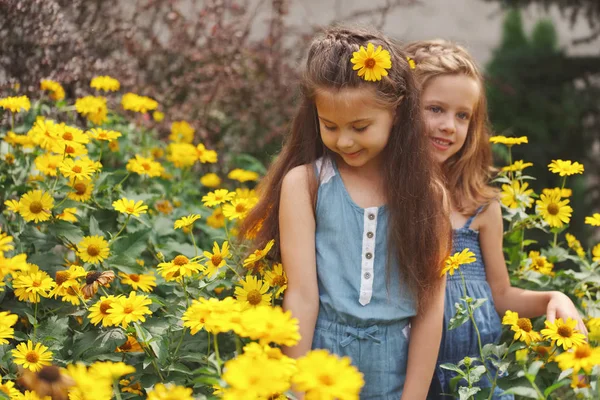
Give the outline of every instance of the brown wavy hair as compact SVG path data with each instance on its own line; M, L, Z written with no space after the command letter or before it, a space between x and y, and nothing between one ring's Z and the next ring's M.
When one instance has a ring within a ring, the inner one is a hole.
M488 203L497 196L497 190L489 185L490 178L494 171L492 167L492 154L489 139L491 132L489 125L484 79L476 63L467 51L463 47L448 41L439 39L435 40L413 42L403 48L415 62L415 75L422 91L432 79L439 76L463 74L477 81L480 88L480 95L472 116L464 145L458 152L444 162L442 167L447 187L450 193L454 207L460 212L466 215L471 215L480 206Z
M338 90L344 88L375 87L378 102L394 110L395 118L387 145L382 152L386 202L389 211L388 260L396 257L403 281L412 292L420 307L429 299L433 288L440 283L440 267L450 248L451 232L447 209L444 205L444 190L437 166L432 157L421 113L419 92L405 55L400 47L380 33L361 29L350 29L335 27L325 31L312 42L300 86L300 103L282 150L258 188L261 198L242 224L240 234L256 233L254 246L262 246L271 239L279 240L278 216L282 179L292 168L302 165L313 165L322 156L333 157L333 153L326 148L321 139L315 102L316 89ZM387 75L377 82L366 82L352 69L351 60L353 53L369 43L382 47L390 52L392 63ZM313 210L316 206L317 178L311 172L310 176ZM275 256L280 256L277 244L272 251Z

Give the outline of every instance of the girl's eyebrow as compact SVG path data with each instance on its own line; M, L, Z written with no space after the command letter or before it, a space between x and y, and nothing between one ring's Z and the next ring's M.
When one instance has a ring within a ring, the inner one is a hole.
M363 118L361 119L357 119L350 122L349 124L353 124L359 122L364 122L369 121L371 120L367 118ZM328 120L320 116L318 118L324 122L332 124L335 124L335 122Z
M426 104L437 104L441 105L445 107L448 107L448 103L445 102L440 100L434 99L430 100L426 100L425 103ZM458 106L459 110L466 111L470 113L474 112L472 107L464 106Z

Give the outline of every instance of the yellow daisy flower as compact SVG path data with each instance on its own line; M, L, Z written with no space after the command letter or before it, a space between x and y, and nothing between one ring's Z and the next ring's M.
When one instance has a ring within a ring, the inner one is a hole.
M277 263L273 265L272 270L265 272L265 279L271 287L278 288L275 294L275 299L279 298L282 293L287 289L287 276L285 272L281 263Z
M212 215L208 217L206 222L208 226L213 227L211 228L217 229L221 228L225 226L225 218L223 214L222 209L223 208L219 207L214 210Z
M218 271L222 267L226 265L227 263L226 259L231 257L231 254L229 252L229 245L227 241L225 241L220 249L216 242L213 243L213 252L204 251L203 254L207 259L204 265L205 267L204 274L210 277L214 276Z
M447 273L454 276L454 272L459 269L461 265L468 264L476 261L475 254L465 247L461 252L457 252L445 260L445 266L441 272L441 276Z
M200 182L203 186L211 188L218 188L221 183L221 179L217 174L213 173L209 173L207 174L206 174L200 178Z
M98 235L88 236L84 237L82 241L77 245L77 254L84 262L93 263L99 263L108 258L110 252L108 242L102 237Z
M489 141L492 143L497 144L503 144L509 147L513 146L514 145L519 145L524 143L528 143L528 139L526 136L518 137L509 137L498 135L499 136L494 136L490 137Z
M70 158L65 158L58 167L63 176L70 180L90 180L92 174L96 171L94 163L88 159L84 159L74 160Z
M196 147L196 154L198 161L199 161L204 164L205 163L216 163L218 160L218 155L216 151L206 149L204 145L199 143Z
M107 120L107 111L106 98L98 96L85 96L85 97L76 99L75 108L77 112L85 117L90 121L97 125L100 125Z
M135 158L130 159L127 164L126 167L127 170L141 175L146 175L150 177L157 177L161 175L164 170L163 166L159 163L155 161L151 158L143 157L137 153Z
M50 292L55 285L55 283L52 279L46 272L37 270L39 271L20 273L13 276L13 286L14 292L20 301L28 301L32 303L38 303L40 300L40 296L46 298L50 296Z
M200 271L201 267L197 261L193 261L182 255L178 255L170 262L159 263L157 269L163 278L168 281L181 281L182 278L186 276L191 276Z
M554 265L552 263L548 262L546 257L540 255L540 252L536 251L529 251L529 258L531 259L531 263L529 269L544 275L551 275L552 271Z
M359 51L353 52L353 56L350 61L353 65L353 70L358 70L358 76L363 78L366 81L380 81L383 76L387 76L388 74L387 70L392 67L391 58L389 51L382 48L382 46L378 46L376 49L372 43L368 43L367 48L360 46Z
M521 184L519 181L515 180L516 181L512 181L511 185L506 184L502 185L501 200L502 204L510 208L518 208L522 204L527 208L531 206L534 200L530 197L533 193L533 189L528 189L528 183L525 182Z
M144 292L151 292L156 285L156 279L154 275L150 274L128 274L121 272L117 273L121 278L121 283L126 284L130 286L135 290L141 290Z
M41 370L43 366L47 366L51 365L53 353L45 346L40 343L36 343L34 347L32 340L28 340L27 343L21 343L17 345L15 349L11 351L13 358L13 362L18 365L20 365L33 372Z
M259 174L253 171L249 171L241 169L235 169L231 171L230 171L227 178L231 179L236 180L242 183L249 181L257 181L259 178Z
M122 328L126 328L130 323L139 321L144 322L146 318L145 315L152 314L152 312L147 306L153 303L147 296L143 295L138 296L133 290L128 297L124 297L124 296L116 298L107 312L111 317L111 323L118 325L120 324Z
M70 199L80 202L84 202L90 199L94 188L94 186L92 182L86 179L74 179L76 180L69 185L75 190L68 193L67 196Z
M600 243L599 243L592 248L593 261L596 262L596 261L600 261Z
M227 388L221 391L221 398L226 399L240 399L244 398L253 399L266 399L275 400L279 398L279 394L287 391L290 387L290 377L283 361L276 359L267 357L264 353L243 354L229 361L225 364L224 371L222 378L227 384ZM261 365L261 368L256 368L251 365Z
M247 199L243 199L235 198L230 203L223 205L223 215L230 220L241 219L245 218L248 213L252 207L256 204L255 202Z
M55 81L51 80L42 80L40 83L40 90L47 90L51 93L49 97L53 100L57 101L61 100L65 98L65 93L64 89L61 84Z
M558 318L552 323L545 321L546 328L541 330L541 332L545 339L552 340L553 345L561 346L562 344L564 350L567 350L574 346L578 346L586 342L586 337L575 328L577 322L569 317L564 323L562 318Z
M568 247L575 251L579 257L585 257L585 251L582 246L579 240L577 240L575 236L569 233L566 233L565 237L567 241Z
M158 103L154 100L150 98L145 96L141 96L133 93L126 93L122 98L121 104L124 110L130 110L136 112L145 113L154 110L158 107Z
M13 325L15 325L18 320L19 316L15 314L11 314L5 310L0 313L0 345L8 344L9 343L7 339L14 339L14 330Z
M256 307L262 305L270 305L272 298L271 294L268 293L270 287L268 283L261 280L254 276L246 276L246 279L239 282L240 286L236 286L235 291L236 299L247 307Z
M285 311L279 306L274 307L268 306L260 306L250 308L244 311L241 316L241 327L240 336L247 337L254 340L258 340L260 344L265 345L272 343L287 346L293 346L297 344L300 338L298 320L292 317L291 311Z
M27 223L32 221L36 223L49 220L51 216L51 211L54 206L54 200L50 194L41 190L35 190L27 192L20 198L18 212Z
M131 393L139 396L143 396L144 394L140 382L136 382L132 383L130 380L126 379L122 379L118 381L120 386L122 386L121 391L121 392L126 393Z
M171 142L167 148L168 155L167 160L173 163L176 168L184 168L189 167L195 164L198 159L195 146L191 144L187 143L175 142Z
M57 169L59 165L62 161L62 156L58 155L50 154L45 154L39 156L35 158L34 162L37 169L43 174L47 176L57 176Z
M103 326L110 326L115 325L112 321L112 317L108 310L110 310L118 297L111 295L109 296L101 296L100 300L93 305L89 309L89 313L88 317L93 325L97 325L101 322Z
M125 375L133 374L136 370L133 366L125 364L124 362L101 361L97 361L92 364L89 369L90 374L101 379L106 379L112 381L116 380Z
M241 304L231 297L227 297L222 300L212 297L210 298L201 298L194 300L182 316L183 326L190 328L192 336L203 329L210 333L216 334L231 331L240 332Z
M533 327L530 318L519 318L518 313L507 310L502 320L502 324L507 325L511 325L511 330L515 332L514 340L519 340L529 345L533 342L537 342L541 341L541 337L539 333L533 330Z
M140 353L144 352L143 348L142 347L135 337L131 335L127 335L127 341L116 349L116 352L136 352Z
M202 197L202 201L204 205L208 207L212 207L232 200L236 196L235 192L230 192L226 189L219 189L213 192L210 192L206 195Z
M171 127L171 133L169 137L169 141L175 142L192 143L194 138L195 130L188 122L181 120L183 121L176 121L172 122Z
M589 216L585 217L585 223L594 226L600 226L600 213L595 213L591 216Z
M176 229L191 228L195 221L201 218L201 216L197 214L191 214L189 215L181 218L175 221L174 225L174 229Z
M363 376L356 367L352 365L349 357L339 357L329 353L325 350L320 349L318 350L313 350L297 360L297 364L298 372L292 377L292 381L296 388L301 391L306 393L307 398L334 399L357 399L364 383Z
M94 128L87 132L90 137L96 140L103 141L107 141L109 142L117 139L123 135L120 132L112 130L107 130L99 128Z
M165 200L160 200L156 202L154 206L158 212L167 215L171 214L173 210L173 206L169 200L163 199Z
M574 376L582 370L587 374L591 373L593 367L600 364L600 348L592 348L586 342L576 346L572 349L556 356L555 359L562 371L572 368Z
M154 121L159 122L163 121L164 117L165 117L164 113L159 111L154 111L156 112L153 112L152 116L154 120Z
M13 241L13 237L1 231L1 226L0 229L0 256L3 256L3 253L14 249Z
M19 211L20 203L19 201L10 199L12 200L6 200L4 203L4 204L7 208L8 211L15 213Z
M121 213L131 215L138 217L142 214L147 214L148 206L143 204L143 201L134 202L136 201L125 198L120 199L112 203L113 208Z
M20 96L16 97L8 97L0 99L0 107L1 107L14 113L18 113L22 110L29 111L31 106L29 98L26 96Z
M573 162L569 160L562 160L553 160L548 166L549 170L554 173L558 174L561 176L569 176L575 174L582 174L584 171L584 166L577 162Z
M111 91L118 91L120 88L120 82L116 79L109 76L95 76L90 83L90 87L99 90L108 92Z
M522 160L518 160L513 163L513 164L506 166L502 168L502 171L513 172L521 171L528 167L534 166L533 165L533 163L529 162L526 163Z
M564 224L569 222L573 209L568 205L570 201L568 199L562 200L557 194L546 195L542 193L539 200L536 201L537 208L536 212L543 217L546 222L552 227L562 227Z
M76 215L77 211L77 208L73 208L69 207L70 208L64 208L62 212L56 215L56 218L64 221L71 222L77 222L78 220Z
M247 266L252 265L258 261L263 259L266 256L273 246L275 241L272 239L267 243L263 249L260 249L256 250L251 254L243 261L243 266L245 267L249 267Z
M177 385L171 384L167 384L157 383L147 395L147 400L194 400L192 389Z
M563 198L567 198L572 196L572 190L567 188L561 188L555 187L557 188L544 188L542 192L543 193L547 195L555 194Z

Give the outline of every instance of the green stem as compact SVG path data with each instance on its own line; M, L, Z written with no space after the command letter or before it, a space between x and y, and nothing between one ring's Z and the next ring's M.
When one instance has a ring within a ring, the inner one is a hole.
M147 356L149 356L152 360L151 362L161 381L164 382L164 377L163 377L156 361L156 359L153 353L148 350L147 349L147 341L144 334L142 329L135 329L140 333L140 337L143 343L142 349L143 349Z
M221 369L222 361L220 357L219 349L218 344L218 334L215 333L214 335L214 339L215 357L216 357L218 370L219 376L221 375Z
M565 176L564 175L562 184L561 188L561 192L563 188L564 189L566 182L567 176Z
M191 227L190 230L190 235L194 248L195 253L195 257L199 256L198 255L197 248L193 232L193 227Z
M34 306L34 317L33 334L33 338L35 341L37 328L38 323L37 319L38 303L36 302Z
M119 232L111 239L110 243L114 242L114 241L123 231L127 225L131 217L131 213L130 215L129 213L125 220L123 225Z
M184 327L182 333L181 337L177 345L173 355L171 359L175 360L181 345L185 336L187 329L187 327Z
M492 383L491 390L489 395L488 400L492 400L495 388L497 385L497 380L499 372L499 369L496 369L495 375L493 380ZM504 360L508 354L508 351L506 351L501 360L501 361L505 361ZM515 343L515 339L513 339L513 340L508 348L510 349L511 346Z
M11 131L15 132L14 131L15 119L15 114L11 112Z
M116 187L120 187L130 175L132 173L128 172L126 176L116 185L112 188L111 193L113 192Z
M115 394L115 396L117 400L122 400L120 393L120 388L119 390L118 382L117 380L113 380L113 387Z
M558 233L556 232L554 233L553 246L554 248L557 247L557 237Z

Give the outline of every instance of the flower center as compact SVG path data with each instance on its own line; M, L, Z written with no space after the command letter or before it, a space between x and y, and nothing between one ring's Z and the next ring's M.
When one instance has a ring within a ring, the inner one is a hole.
M131 350L132 348L132 344L128 341L121 346L119 348L124 351Z
M41 286L41 282L37 281L33 281L32 284L33 287L39 287Z
M132 207L127 207L126 209L127 213L131 213L130 214L134 212L134 208Z
M281 275L277 275L272 279L273 286L281 286L285 285L285 278Z
M188 264L189 260L188 258L182 255L177 255L173 261L173 262L175 265L180 266Z
M133 306L128 304L128 305L124 307L123 312L127 314L129 314L133 312L134 310Z
M34 364L38 362L39 361L39 357L36 351L31 351L26 354L25 359L30 363Z
M553 215L557 215L559 212L559 206L555 203L551 203L547 206L547 210L549 214Z
M242 213L246 211L246 209L245 205L241 204L237 204L235 209L237 213Z
M73 140L73 136L72 133L68 132L65 132L62 137L63 137L64 140L71 141Z
M571 337L573 332L572 333L572 329L569 326L563 325L557 329L557 332L560 336L565 337Z
M59 368L54 366L44 366L38 373L37 375L40 380L47 382L52 383L60 381L61 376Z
M248 292L247 296L247 300L251 305L255 306L261 303L262 299L262 297L261 293L257 290L252 290Z
M371 68L375 67L376 63L374 59L370 58L365 61L365 67L367 68Z
M150 163L142 163L142 166L144 170L149 171L151 168L152 167L148 164Z
M535 263L538 268L540 268L544 267L545 263L545 260L541 258L538 258Z
M72 171L73 172L77 173L81 173L82 169L81 166L77 165L75 166L73 166Z
M100 250L98 245L94 244L92 244L88 246L87 251L88 255L94 257L100 254Z
M524 330L525 332L529 332L532 330L532 326L531 322L529 318L519 318L518 322L517 320L517 325L518 325L520 329Z
M29 208L30 212L36 214L42 212L43 208L43 204L39 201L34 201L30 204Z
M70 154L74 154L75 152L75 148L71 146L66 146L65 153Z
M139 282L140 280L140 278L138 274L130 274L129 277L129 279L135 282Z
M575 351L575 358L580 359L586 358L591 356L592 353L590 348L587 344L583 344L583 345L578 346L576 350Z
M213 265L215 266L219 266L222 261L222 256L220 255L216 255L216 254L212 256L211 260Z
M99 309L100 309L100 313L104 315L108 315L108 310L111 309L111 302L109 301L103 301L100 306Z
M329 375L321 375L319 378L320 383L321 383L326 386L332 386L334 383L334 379Z
M69 279L70 275L68 271L57 271L56 274L55 280L58 286L62 285L63 283Z
M77 183L73 186L78 195L82 195L86 192L87 186L83 183Z

